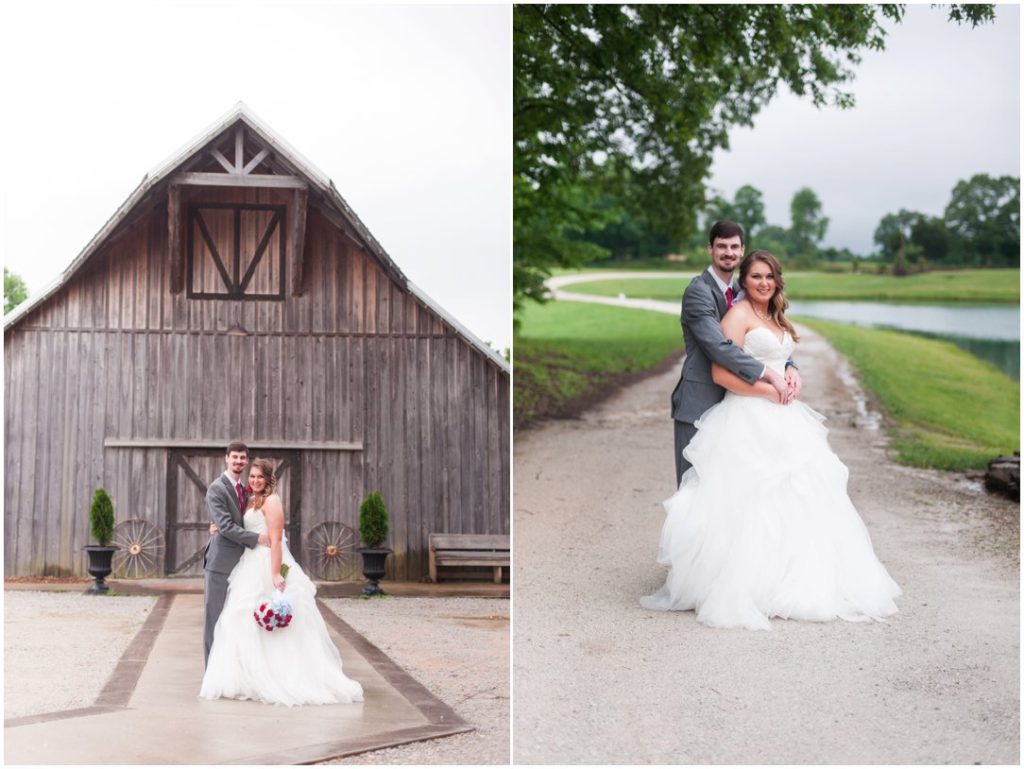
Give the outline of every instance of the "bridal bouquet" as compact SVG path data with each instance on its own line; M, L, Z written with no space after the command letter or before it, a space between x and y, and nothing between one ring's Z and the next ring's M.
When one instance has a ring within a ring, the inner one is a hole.
M258 625L270 632L276 628L286 628L292 620L292 605L280 590L275 590L269 601L262 602L252 614ZM288 568L286 564L281 566L282 577L286 577Z

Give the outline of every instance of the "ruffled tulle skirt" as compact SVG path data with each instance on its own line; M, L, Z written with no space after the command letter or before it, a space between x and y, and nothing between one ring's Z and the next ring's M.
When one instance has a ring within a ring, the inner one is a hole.
M696 610L698 621L708 626L770 629L769 617L822 621L838 618L851 621L880 619L898 611L893 599L902 593L874 554L869 534L847 494L848 471L828 446L823 416L798 401L784 407L760 398L730 395L703 414L698 431L684 453L693 466L684 474L677 493L664 503L667 513L659 545L658 562L671 567L664 586L653 595L640 599L645 608L661 610Z
M205 699L227 698L257 700L270 704L290 705L346 703L363 701L362 685L344 676L340 654L332 641L315 601L316 587L296 564L287 547L283 546L283 562L290 567L284 595L292 603L293 619L287 628L266 631L258 625L253 616L254 609L273 594L269 547L259 546L246 550L229 578L229 587L225 605L216 625L214 639L199 696Z

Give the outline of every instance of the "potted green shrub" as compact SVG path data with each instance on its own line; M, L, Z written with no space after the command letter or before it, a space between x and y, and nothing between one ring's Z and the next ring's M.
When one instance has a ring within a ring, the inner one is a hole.
M88 571L95 581L86 592L92 594L106 594L109 589L104 580L112 572L112 555L119 548L110 545L114 527L114 513L113 504L105 489L99 487L95 492L89 510L89 518L92 537L99 544L85 546L84 550L88 553Z
M369 581L362 594L368 597L386 594L379 586L379 581L384 578L387 556L393 552L391 548L384 547L389 532L387 508L379 492L374 491L366 496L359 508L359 533L364 546L359 549L363 560L363 574Z

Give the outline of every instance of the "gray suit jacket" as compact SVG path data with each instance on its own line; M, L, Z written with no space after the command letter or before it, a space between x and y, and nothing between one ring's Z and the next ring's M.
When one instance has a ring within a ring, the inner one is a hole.
M257 545L259 534L255 532L245 530L243 526L243 518L238 502L236 491L226 476L222 473L209 487L206 496L206 504L211 518L220 530L212 536L208 544L204 560L204 570L226 574L230 573L239 560L246 547L251 548Z
M691 281L682 298L681 322L686 354L679 381L671 397L673 419L692 424L709 408L722 400L726 392L724 388L714 383L711 374L711 363L715 362L752 384L758 380L765 366L738 347L724 335L720 322L727 309L726 301L713 277L706 269ZM738 290L734 283L734 293Z

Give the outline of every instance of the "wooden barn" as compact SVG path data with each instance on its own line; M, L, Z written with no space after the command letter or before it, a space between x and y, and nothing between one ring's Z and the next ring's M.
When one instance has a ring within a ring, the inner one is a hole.
M338 194L332 182L240 105L145 179L52 286L5 317L5 575L85 575L84 545L91 544L87 516L93 491L102 485L113 498L119 528L151 561L149 574L199 575L207 536L204 489L223 469L224 448L232 438L248 442L251 456L278 461L291 551L305 564L324 544L350 550L360 502L369 491L380 490L391 515L389 578L416 580L427 575L429 533L508 534L510 503L509 365L411 283Z

